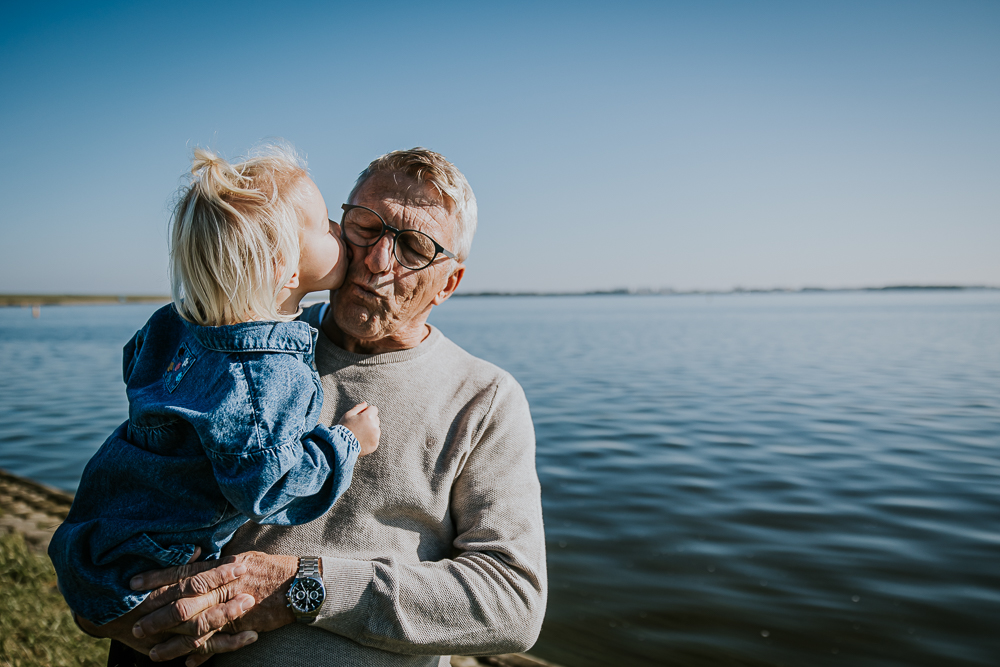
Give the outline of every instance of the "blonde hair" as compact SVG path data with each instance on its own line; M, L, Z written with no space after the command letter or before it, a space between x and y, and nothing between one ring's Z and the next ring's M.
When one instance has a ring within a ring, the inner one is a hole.
M452 202L450 207L445 200L445 208L451 208L456 218L452 251L460 262L464 262L469 254L477 225L477 204L475 196L465 176L441 154L421 147L417 147L407 150L393 151L373 160L359 176L347 200L352 203L355 195L366 181L377 174L386 173L403 173L418 181L430 184L441 196Z
M307 174L304 162L289 145L268 144L259 147L241 161L230 163L205 149L195 148L190 184L182 190L173 217L170 239L170 268L173 302L180 316L196 325L213 326L256 320L291 320L296 316L278 313L277 296L297 268L299 251L301 181Z

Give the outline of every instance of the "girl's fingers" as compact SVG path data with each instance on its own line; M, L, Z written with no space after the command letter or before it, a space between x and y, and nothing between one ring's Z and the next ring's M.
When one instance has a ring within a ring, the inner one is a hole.
M356 405L347 412L344 416L353 416L358 414L364 411L368 406L367 402L363 402Z

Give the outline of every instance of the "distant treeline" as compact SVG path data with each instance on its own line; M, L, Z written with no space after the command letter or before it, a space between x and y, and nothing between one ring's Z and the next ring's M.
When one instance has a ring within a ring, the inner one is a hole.
M567 292L470 292L456 293L452 297L530 297L617 295L713 295L759 293L796 293L877 291L964 290L994 290L1000 288L989 286L929 285L899 285L895 286L852 288L827 288L809 287L797 289L781 288L758 289L744 288L736 288L729 290L675 290L668 288L640 288L636 289L624 288L609 290Z
M169 296L157 295L84 295L64 294L60 295L48 294L0 294L0 306L20 306L24 307L46 305L74 305L128 303L163 303L171 300Z

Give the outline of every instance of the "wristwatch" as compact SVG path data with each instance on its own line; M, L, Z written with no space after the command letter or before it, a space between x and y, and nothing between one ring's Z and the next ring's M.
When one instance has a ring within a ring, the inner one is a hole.
M298 622L308 624L315 621L325 598L325 588L322 580L321 565L321 559L317 557L300 557L297 574L286 594L287 606L292 610Z

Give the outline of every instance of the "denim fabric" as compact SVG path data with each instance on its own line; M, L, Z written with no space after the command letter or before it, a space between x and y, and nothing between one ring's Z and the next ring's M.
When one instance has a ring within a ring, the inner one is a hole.
M145 570L187 563L198 545L204 557L213 557L247 519L263 524L298 525L323 516L348 487L360 446L348 428L317 425L323 398L318 376L312 369L316 331L304 322L253 322L217 327L201 327L182 320L171 305L159 309L124 348L123 369L129 403L129 419L117 428L88 463L68 517L54 535L49 548L62 591L72 609L96 624L108 623L138 605L148 593L129 590L129 578Z

